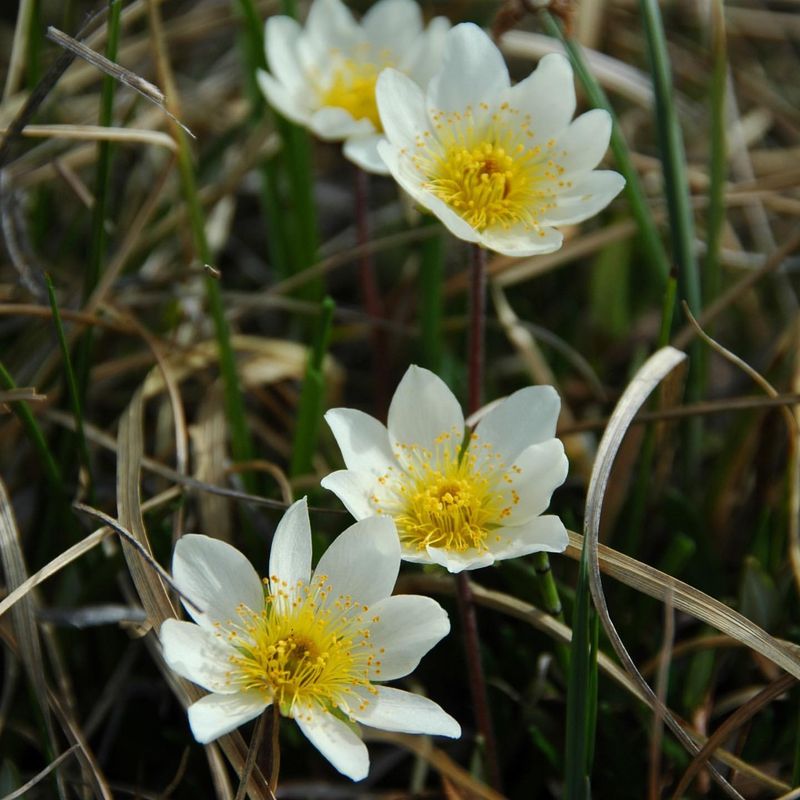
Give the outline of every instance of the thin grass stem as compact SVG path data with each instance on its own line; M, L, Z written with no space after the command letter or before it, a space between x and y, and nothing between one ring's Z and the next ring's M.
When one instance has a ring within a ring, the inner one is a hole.
M709 203L707 213L706 252L703 270L704 306L716 299L721 289L720 254L722 232L725 220L725 188L727 157L727 147L725 121L728 63L724 14L721 0L711 0L711 49L713 62L709 97L710 115Z
M295 476L312 472L312 462L317 443L325 398L325 385L323 363L329 343L335 304L329 296L322 301L318 328L308 359L298 406L297 423L290 466L290 475Z
M364 247L359 257L359 277L361 296L364 307L373 324L370 325L370 338L372 350L372 363L374 379L374 396L375 416L379 418L383 417L388 406L389 362L385 329L377 323L384 319L385 314L376 277L372 253ZM363 247L370 241L369 218L369 175L359 167L354 167L354 191L357 246Z
M94 481L89 451L84 431L82 406L78 382L74 371L67 340L63 326L53 283L49 274L45 274L45 278L53 320L64 364L65 379L75 421L76 433L78 448L87 476L87 494L90 504L94 505Z
M39 456L47 478L52 487L63 498L67 498L60 469L48 446L42 431L30 409L29 405L23 401L18 401L10 404L13 412L18 418ZM12 390L17 388L16 384L2 362L0 362L0 387L7 390Z
M592 648L594 633L591 618L591 597L588 581L588 551L584 550L581 556L573 616L567 688L566 729L564 767L565 788L564 793L565 800L587 800L586 787L590 772L589 747L593 740L593 721L596 717L596 694L592 708L592 681L596 689L596 659L593 670Z
M542 11L541 15L545 29L548 34L561 41L576 73L593 107L606 109L612 119L612 130L610 144L617 167L626 180L625 192L640 233L647 255L647 266L652 269L654 276L661 281L666 281L670 271L670 262L665 250L630 154L630 150L620 128L615 112L604 91L591 72L585 59L580 45L572 39L566 37L560 25L548 11Z
M208 270L205 277L205 287L209 309L214 325L223 382L226 415L230 429L232 454L235 461L250 461L253 457L252 443L246 421L245 406L237 370L235 355L231 342L228 322L225 316L219 280ZM198 256L203 265L212 265L213 258L206 234L204 214L197 187L193 163L187 135L183 128L171 120L172 133L178 145L178 162L182 193L186 205L193 242ZM173 115L176 111L172 77L161 29L160 13L156 4L150 1L147 8L156 49L159 69L167 98L167 106ZM243 473L243 481L248 492L255 493L257 488L255 477L249 473Z
M421 248L420 281L420 317L422 336L422 361L424 366L437 373L441 367L442 353L443 280L444 274L444 243L442 235L435 235L423 240ZM439 227L438 220L431 216L426 216L422 225Z

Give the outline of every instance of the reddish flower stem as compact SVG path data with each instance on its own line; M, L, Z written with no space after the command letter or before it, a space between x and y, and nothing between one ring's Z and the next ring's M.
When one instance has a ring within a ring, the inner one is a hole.
M476 244L471 246L471 260L469 306L468 378L468 414L472 414L482 406L484 370L484 350L486 299L486 251L480 246Z
M489 782L496 791L503 792L496 743L480 652L480 640L470 580L466 572L460 572L457 577L457 594L459 614L461 619L471 695L477 724L484 743L485 759ZM482 389L483 383L486 293L486 251L478 245L473 245L472 250L469 302L468 387L468 414L474 413L482 405Z
M359 273L362 301L367 314L370 319L370 333L372 352L372 362L375 388L374 399L375 404L374 411L377 418L383 418L388 407L389 363L385 330L380 324L385 318L384 308L376 278L372 254L363 251L359 259ZM363 169L356 167L354 184L357 243L360 246L368 243L370 236L368 216L369 190L369 176Z

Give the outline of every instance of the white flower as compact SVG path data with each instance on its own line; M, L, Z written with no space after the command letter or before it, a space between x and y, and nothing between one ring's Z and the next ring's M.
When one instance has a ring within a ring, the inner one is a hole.
M323 140L344 141L345 156L367 171L388 175L388 170L377 152L377 144L383 135L375 99L375 86L378 75L383 68L391 66L421 83L427 83L437 67L449 21L437 16L425 30L419 7L414 0L380 0L363 16L360 26L341 0L313 0L304 29L289 16L272 16L266 23L266 50L270 72L259 71L258 80L271 105L287 118L310 129Z
M201 612L185 604L195 623L170 619L161 625L160 636L165 660L174 671L211 692L188 709L190 726L197 741L207 743L260 715L268 707L276 702L282 715L294 718L304 734L339 771L357 781L367 776L369 756L354 723L392 731L460 737L460 725L432 701L417 695L375 683L405 676L416 667L422 656L450 630L446 612L431 598L410 595L390 596L399 571L400 552L392 520L375 518L354 524L332 542L312 574L310 526L305 498L289 508L276 530L270 555L269 578L261 581L250 562L236 549L220 540L193 534L182 536L175 549L172 570L177 587Z
M522 388L492 408L479 421L473 433L466 431L461 406L442 380L428 370L411 365L399 385L390 404L387 427L360 411L341 408L328 411L325 417L341 449L347 469L326 475L321 484L336 494L357 520L379 515L394 518L404 560L440 564L452 572L488 566L494 562L539 551L562 552L569 541L564 526L556 516L540 516L548 506L552 492L565 481L568 466L562 443L554 437L561 401L552 386Z
M572 71L566 58L558 54L546 55L529 77L512 87L502 55L479 27L468 23L455 26L447 35L441 67L424 92L405 76L389 68L380 74L377 86L377 101L386 139L377 146L394 178L418 203L437 215L455 236L507 255L524 256L555 251L562 245L562 236L553 226L580 222L602 210L624 187L624 179L616 172L594 170L607 149L611 130L610 116L603 110L591 110L571 122L576 107Z

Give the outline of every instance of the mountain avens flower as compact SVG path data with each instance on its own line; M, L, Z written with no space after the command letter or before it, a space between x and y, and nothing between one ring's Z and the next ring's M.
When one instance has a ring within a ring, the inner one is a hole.
M392 175L415 201L435 214L455 236L507 255L525 256L558 250L563 240L555 226L580 222L602 210L624 187L624 179L616 172L595 170L608 147L612 120L604 110L591 110L571 122L576 105L572 71L566 58L558 54L546 55L529 77L512 87L501 53L481 29L470 23L455 26L447 35L441 67L424 90L406 76L391 68L382 72L377 83L377 102L386 138L377 146Z
M227 543L201 535L183 535L175 548L172 571L178 589L198 608L185 604L195 623L170 619L164 622L159 632L165 660L174 671L211 692L187 709L194 738L203 743L213 741L277 704L282 715L294 719L304 734L339 771L356 781L367 776L370 760L355 723L392 731L460 737L460 725L431 700L379 683L405 676L415 668L424 654L450 631L447 614L432 598L409 595L390 596L399 571L400 549L393 521L376 517L354 524L333 541L312 573L310 526L305 498L289 508L276 530L269 561L269 577L262 581L246 557Z
M484 567L496 561L540 551L562 552L569 541L564 526L555 515L540 516L547 507L554 490L565 481L568 466L562 443L554 436L561 402L553 387L541 386L519 390L486 412L473 431L466 430L461 406L442 380L426 369L411 365L399 385L389 408L388 427L360 411L342 408L329 410L325 417L339 445L347 468L324 477L322 485L336 494L356 519L365 520L375 515L394 519L404 560L440 564L452 572Z
M266 25L266 51L270 72L259 71L258 80L270 104L287 118L306 127L323 140L344 141L345 156L366 171L384 174L388 172L376 149L382 130L375 98L376 81L382 68L392 67L422 83L427 82L436 70L449 22L438 16L425 29L419 7L414 0L380 0L368 10L359 25L341 0L313 0L304 29L288 15L268 18Z

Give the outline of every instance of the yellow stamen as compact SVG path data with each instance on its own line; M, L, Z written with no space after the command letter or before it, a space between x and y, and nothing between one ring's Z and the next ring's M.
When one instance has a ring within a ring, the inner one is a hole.
M393 471L380 478L381 497L374 495L372 499L378 513L393 516L401 541L405 547L422 551L429 546L461 553L473 548L485 553L492 532L512 513L500 487L501 481L510 482L510 478L501 459L486 445L479 445L473 434L469 447L461 459L457 458L455 447L441 446L453 434L444 434L438 439L435 453L415 445L400 445L407 471ZM519 501L515 491L512 495L512 506Z
M550 141L544 146L530 146L529 139L533 137L528 116L519 118L519 112L505 104L489 115L486 103L475 113L470 106L463 112L432 112L432 119L438 138L438 147L432 145L430 136L421 135L411 156L413 162L427 178L423 185L478 231L497 226L506 229L519 222L539 230L539 219L546 210L555 207L555 189L566 185L558 181L565 170L553 158L554 142Z
M323 106L337 107L346 110L355 120L368 119L377 132L383 131L376 102L375 91L376 81L381 70L392 65L391 54L384 52L377 53L371 52L369 47L356 48L354 57L343 58L338 52L331 53L334 72L332 80L321 93L321 102Z
M231 665L228 680L240 690L263 692L266 698L277 704L282 714L291 717L296 706L304 707L312 704L327 709L338 708L346 712L354 704L362 706L363 702L353 691L358 686L374 693L369 677L371 672L379 671L380 661L369 641L369 624L363 616L364 610L347 597L329 600L330 588L324 575L317 578L311 586L296 586L293 592L275 575L269 582L271 593L266 596L264 609L255 610L242 606L238 609L239 622L229 624L228 641L237 653L230 658Z

